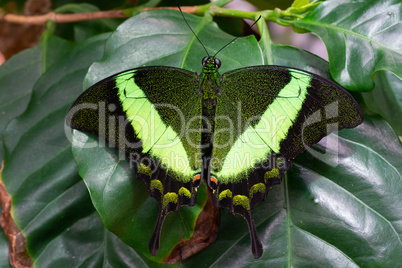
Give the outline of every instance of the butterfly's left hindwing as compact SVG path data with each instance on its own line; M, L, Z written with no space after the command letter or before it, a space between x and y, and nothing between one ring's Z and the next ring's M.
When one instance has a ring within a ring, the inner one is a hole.
M198 159L200 155L199 145L201 140L200 133L201 98L197 93L197 74L182 69L167 67L145 67L126 71L103 80L86 90L76 101L72 106L67 116L66 123L72 128L91 132L96 134L108 142L109 146L115 147L124 154L136 172L136 176L144 181L148 186L149 194L158 201L160 210L155 230L150 242L150 250L152 254L156 254L159 247L159 237L162 224L167 214L172 211L176 211L183 205L194 206L196 199L196 190L193 184L193 176L201 171Z

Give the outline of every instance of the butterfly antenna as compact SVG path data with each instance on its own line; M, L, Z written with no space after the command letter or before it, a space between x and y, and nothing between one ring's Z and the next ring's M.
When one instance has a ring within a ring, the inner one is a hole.
M241 36L239 35L236 37L228 43L215 53L214 57L216 57L217 54L225 48L236 40ZM252 27L260 20L261 16L259 16L259 17L250 27L249 25L250 29Z
M206 53L209 57L209 54L207 50L201 41L191 27L185 18L183 13L179 5L180 4L177 4L178 8L179 9L184 20L194 35L202 46L206 52Z

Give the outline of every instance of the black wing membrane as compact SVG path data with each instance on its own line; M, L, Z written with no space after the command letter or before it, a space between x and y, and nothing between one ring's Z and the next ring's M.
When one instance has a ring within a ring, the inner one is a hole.
M125 155L134 169L137 177L143 180L147 184L150 195L158 201L160 210L156 225L149 246L151 254L156 255L159 249L159 238L163 222L167 214L177 210L184 205L193 206L196 201L196 191L192 175L184 174L168 165L161 165L161 161L154 153L159 142L164 135L175 133L170 139L174 140L179 139L188 155L179 156L189 159L191 170L197 170L195 159L188 156L199 154L199 149L191 145L200 143L200 131L192 131L190 135L184 136L188 128L195 129L200 128L201 123L193 119L191 124L186 124L190 119L201 114L201 97L197 95L198 74L178 68L156 66L132 69L109 77L93 85L80 96L71 107L66 119L67 125L74 129L86 131L96 134ZM135 116L123 107L122 97L119 98L119 94L124 94L128 102L133 103L128 107L143 112L145 108L144 101L149 101L157 112L157 115L145 115L142 119L150 121L153 117L158 116L163 122L158 125L158 131L142 131L142 127L135 130L128 116L135 120ZM130 97L130 85L134 84L144 97ZM160 133L152 139L144 136L153 134ZM144 143L148 143L148 150L144 150ZM134 107L138 104L142 107Z
M223 74L221 80L221 90L216 111L215 133L214 142L222 146L214 147L212 157L218 159L218 164L212 165L211 172L217 176L218 184L214 192L214 202L216 206L229 208L231 212L242 215L247 221L250 231L251 243L253 254L257 259L263 252L261 243L257 235L252 214L253 207L265 199L269 190L273 185L281 183L284 174L292 165L292 159L333 131L358 126L363 120L362 113L358 105L348 92L338 85L317 75L293 68L278 66L253 66L237 69ZM233 154L233 147L238 148L240 164L225 167L230 171L225 171L224 161L238 156ZM234 128L230 136L223 130L229 127ZM252 148L250 144L256 145L260 144L266 149ZM247 160L247 154L259 156L253 159ZM225 116L230 119L221 120L220 116ZM263 132L261 126L266 127ZM278 120L281 116L284 120Z

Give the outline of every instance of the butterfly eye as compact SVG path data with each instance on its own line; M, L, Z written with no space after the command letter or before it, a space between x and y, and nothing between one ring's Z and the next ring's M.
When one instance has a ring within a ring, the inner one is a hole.
M202 60L202 65L205 66L209 59L208 55L206 58L205 56Z
M215 58L214 63L215 61L215 67L217 68L221 67L221 61L219 59Z

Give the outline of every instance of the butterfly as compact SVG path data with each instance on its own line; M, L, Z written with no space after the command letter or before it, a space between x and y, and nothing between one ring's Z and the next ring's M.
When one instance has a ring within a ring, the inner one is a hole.
M215 56L205 56L201 62L202 70L200 74L179 68L163 66L151 66L136 68L118 73L104 79L89 88L80 95L71 107L66 119L67 125L74 129L95 133L124 154L138 177L146 183L150 195L158 201L159 212L154 231L149 244L150 253L155 256L159 249L161 228L167 215L185 205L192 206L196 203L197 189L204 181L213 193L215 207L226 207L233 213L243 215L249 227L252 253L258 259L264 251L257 234L253 218L253 208L266 198L269 189L280 183L286 171L292 167L292 159L335 130L355 127L363 122L363 115L358 105L348 92L335 83L315 74L291 67L266 65L245 67L229 71L221 75L218 71L221 65L216 52ZM337 129L326 126L337 123Z

